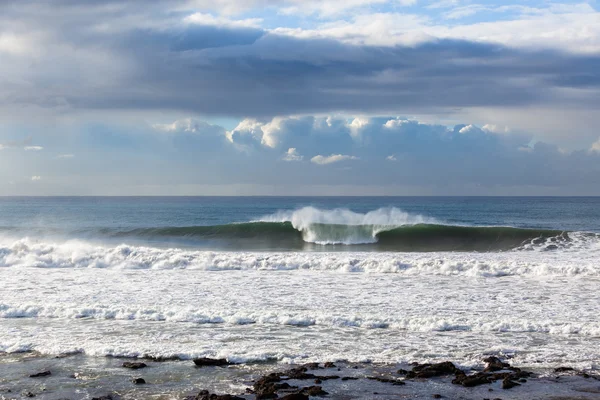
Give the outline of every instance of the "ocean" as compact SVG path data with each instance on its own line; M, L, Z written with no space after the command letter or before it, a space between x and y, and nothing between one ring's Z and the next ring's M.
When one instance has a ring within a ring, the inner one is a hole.
M427 362L452 360L465 368L480 365L482 357L492 354L510 358L513 365L550 369L565 365L583 369L597 369L600 358L600 261L600 198L539 197L59 197L0 198L0 334L0 364L31 353L45 358L74 354L93 364L108 357L190 359L201 357L226 358L231 361L288 364L333 361L383 363Z

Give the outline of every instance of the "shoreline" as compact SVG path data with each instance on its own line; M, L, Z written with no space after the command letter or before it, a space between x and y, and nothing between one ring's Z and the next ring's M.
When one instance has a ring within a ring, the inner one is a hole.
M34 353L5 354L0 354L0 396L1 400L32 398L47 400L83 399L108 400L153 399L209 400L272 399L301 400L311 398L336 399L409 399L432 398L461 399L534 399L573 400L596 399L600 397L600 372L596 370L580 371L565 366L551 370L512 367L509 360L491 356L482 360L482 367L464 369L449 361L431 364L405 363L382 364L368 363L331 362L297 365L269 362L234 364L224 359L168 360L131 359L118 357L93 357L82 354L47 356Z

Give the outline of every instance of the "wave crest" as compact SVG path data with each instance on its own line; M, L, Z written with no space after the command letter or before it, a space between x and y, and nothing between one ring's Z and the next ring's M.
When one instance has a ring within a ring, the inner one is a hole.
M415 214L411 214L394 207L381 208L365 213L358 213L348 209L340 208L329 210L324 210L313 207L304 207L293 211L283 211L261 218L259 222L290 222L294 228L302 233L303 240L310 243L323 244L365 244L377 242L377 235L381 232L408 225L427 224L438 224L437 219Z

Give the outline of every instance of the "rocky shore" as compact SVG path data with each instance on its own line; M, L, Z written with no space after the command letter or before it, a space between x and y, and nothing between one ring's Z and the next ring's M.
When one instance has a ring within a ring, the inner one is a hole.
M219 358L201 358L186 361L164 360L126 360L105 358L102 362L96 358L79 355L59 358L32 356L0 357L0 399L37 398L47 400L85 399L98 400L144 399L219 400L281 399L286 400L302 400L315 398L332 399L413 399L425 398L452 399L545 399L564 400L600 398L600 374L596 371L579 371L567 366L546 370L528 370L513 366L506 360L492 355L482 359L482 366L477 368L463 368L450 361L421 364L417 363L392 365L386 364L331 362L284 366L276 363L237 364Z

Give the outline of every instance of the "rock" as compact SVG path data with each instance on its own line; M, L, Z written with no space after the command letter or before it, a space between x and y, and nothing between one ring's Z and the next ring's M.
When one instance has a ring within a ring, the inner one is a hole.
M132 378L131 382L137 385L140 384L146 384L146 381L142 378Z
M308 370L315 370L320 369L320 367L318 363L309 363L304 365L304 367Z
M227 366L232 364L225 359L224 359L202 358L198 358L193 360L194 364L199 367L214 366Z
M294 394L289 394L281 398L281 400L309 400L309 396L301 393L292 393Z
M324 363L324 368L336 368L336 365L332 362L328 362Z
M90 400L114 400L113 396L109 394L109 395L99 397L95 397Z
M359 380L359 378L355 377L342 377L341 380L344 381L355 380Z
M288 377L288 379L295 379L300 380L315 379L320 378L318 379L323 379L323 377L319 377L313 374L309 373L307 373L307 368L305 367L300 367L296 368L293 368L282 373L282 375L284 375Z
M329 394L327 392L323 390L321 386L309 386L311 387L306 387L301 390L299 394L304 394L310 396L324 396Z
M367 377L367 379L372 380L378 381L384 383L390 383L397 386L405 385L406 383L403 381L397 379L393 379L381 377Z
M461 374L457 374L455 378L452 382L454 384L458 384L467 387L473 387L485 384L492 383L488 375L484 373L478 373L467 376L464 372Z
M122 365L122 367L135 370L145 368L148 366L145 363L141 362L124 362Z
M46 370L33 374L29 375L30 378L34 378L50 376L51 374L52 373L48 370Z
M22 395L25 397L31 398L37 396L31 392L26 392Z
M510 389L521 385L518 383L514 382L510 380L510 377L505 377L502 383L502 388L505 389Z
M510 364L503 362L498 358L494 356L492 356L483 360L486 364L486 366L484 370L484 372L489 372L498 371L510 368Z
M453 363L449 362L441 362L443 363L431 364L418 364L413 367L412 371L406 373L406 378L428 378L440 376L452 375L456 373L458 369Z
M222 395L212 394L208 391L207 390L203 390L199 392L197 396L189 398L188 400L245 400L241 397L240 397L228 394Z
M314 383L316 384L320 384L323 382L319 379L315 379Z
M257 399L263 399L276 398L277 396L276 391L285 386L289 387L288 383L278 384L281 380L281 375L277 373L272 373L262 377L254 383L253 388Z
M554 370L555 373L561 373L575 371L573 368L569 367L559 367Z
M440 394L433 394L432 397L438 399L442 398L444 397Z
M455 374L458 369L450 362L444 362L436 364L424 364L415 366L407 375L407 378L413 378L411 377L422 378L428 378L438 376L450 375Z
M402 369L400 369L396 372L400 375L406 375L410 372L409 371Z

